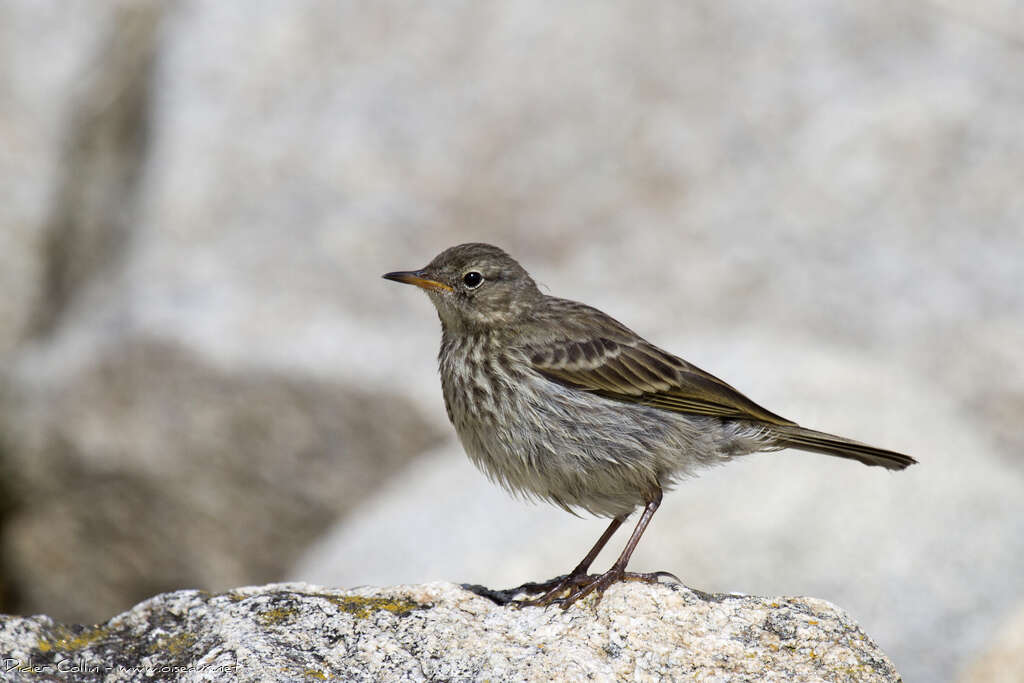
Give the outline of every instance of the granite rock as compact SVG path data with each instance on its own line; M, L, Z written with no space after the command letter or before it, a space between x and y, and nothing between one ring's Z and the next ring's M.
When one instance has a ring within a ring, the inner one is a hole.
M696 592L680 585L616 584L597 602L591 597L571 609L503 606L482 595L486 589L438 583L335 591L307 584L275 584L215 594L189 590L159 595L102 624L87 626L60 624L47 617L0 617L0 651L4 652L5 681L55 680L71 671L80 683L139 680L165 681L428 680L677 680L887 682L902 680L887 657L847 614L827 602L811 598L776 598Z

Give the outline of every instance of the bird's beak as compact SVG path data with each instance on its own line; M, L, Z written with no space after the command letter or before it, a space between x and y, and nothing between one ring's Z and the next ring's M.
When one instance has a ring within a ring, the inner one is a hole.
M452 292L453 290L449 285L422 277L424 271L404 271L390 272L383 275L383 278L403 283L412 284L426 290L431 290L445 292Z

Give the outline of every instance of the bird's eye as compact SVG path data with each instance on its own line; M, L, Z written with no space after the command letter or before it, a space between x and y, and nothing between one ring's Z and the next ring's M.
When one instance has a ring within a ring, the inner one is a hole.
M465 286L470 289L474 289L480 286L484 279L481 273L474 271L469 271L463 276L462 280Z

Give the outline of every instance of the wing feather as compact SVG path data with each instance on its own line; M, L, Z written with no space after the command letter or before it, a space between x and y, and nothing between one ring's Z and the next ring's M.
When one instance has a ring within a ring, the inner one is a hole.
M763 408L720 379L634 336L619 332L618 339L601 336L545 341L543 347L527 349L532 367L539 373L553 381L584 391L592 392L610 399L642 404L670 411L727 418L759 421L777 425L795 424Z
M837 436L804 428L763 408L720 379L642 339L619 322L594 308L568 300L549 298L548 319L542 319L532 335L532 342L520 347L536 372L554 382L613 400L643 405L674 412L764 423L777 437L776 445L824 453L892 469L902 469L917 461L911 457Z

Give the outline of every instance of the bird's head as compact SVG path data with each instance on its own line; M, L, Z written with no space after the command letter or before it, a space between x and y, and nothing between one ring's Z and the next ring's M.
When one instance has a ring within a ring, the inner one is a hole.
M438 255L425 267L419 270L391 272L382 276L387 279L416 285L426 292L434 304L443 325L453 331L470 331L514 325L526 315L536 300L542 296L533 280L521 265L502 250L494 246L481 243L468 243L449 248Z

